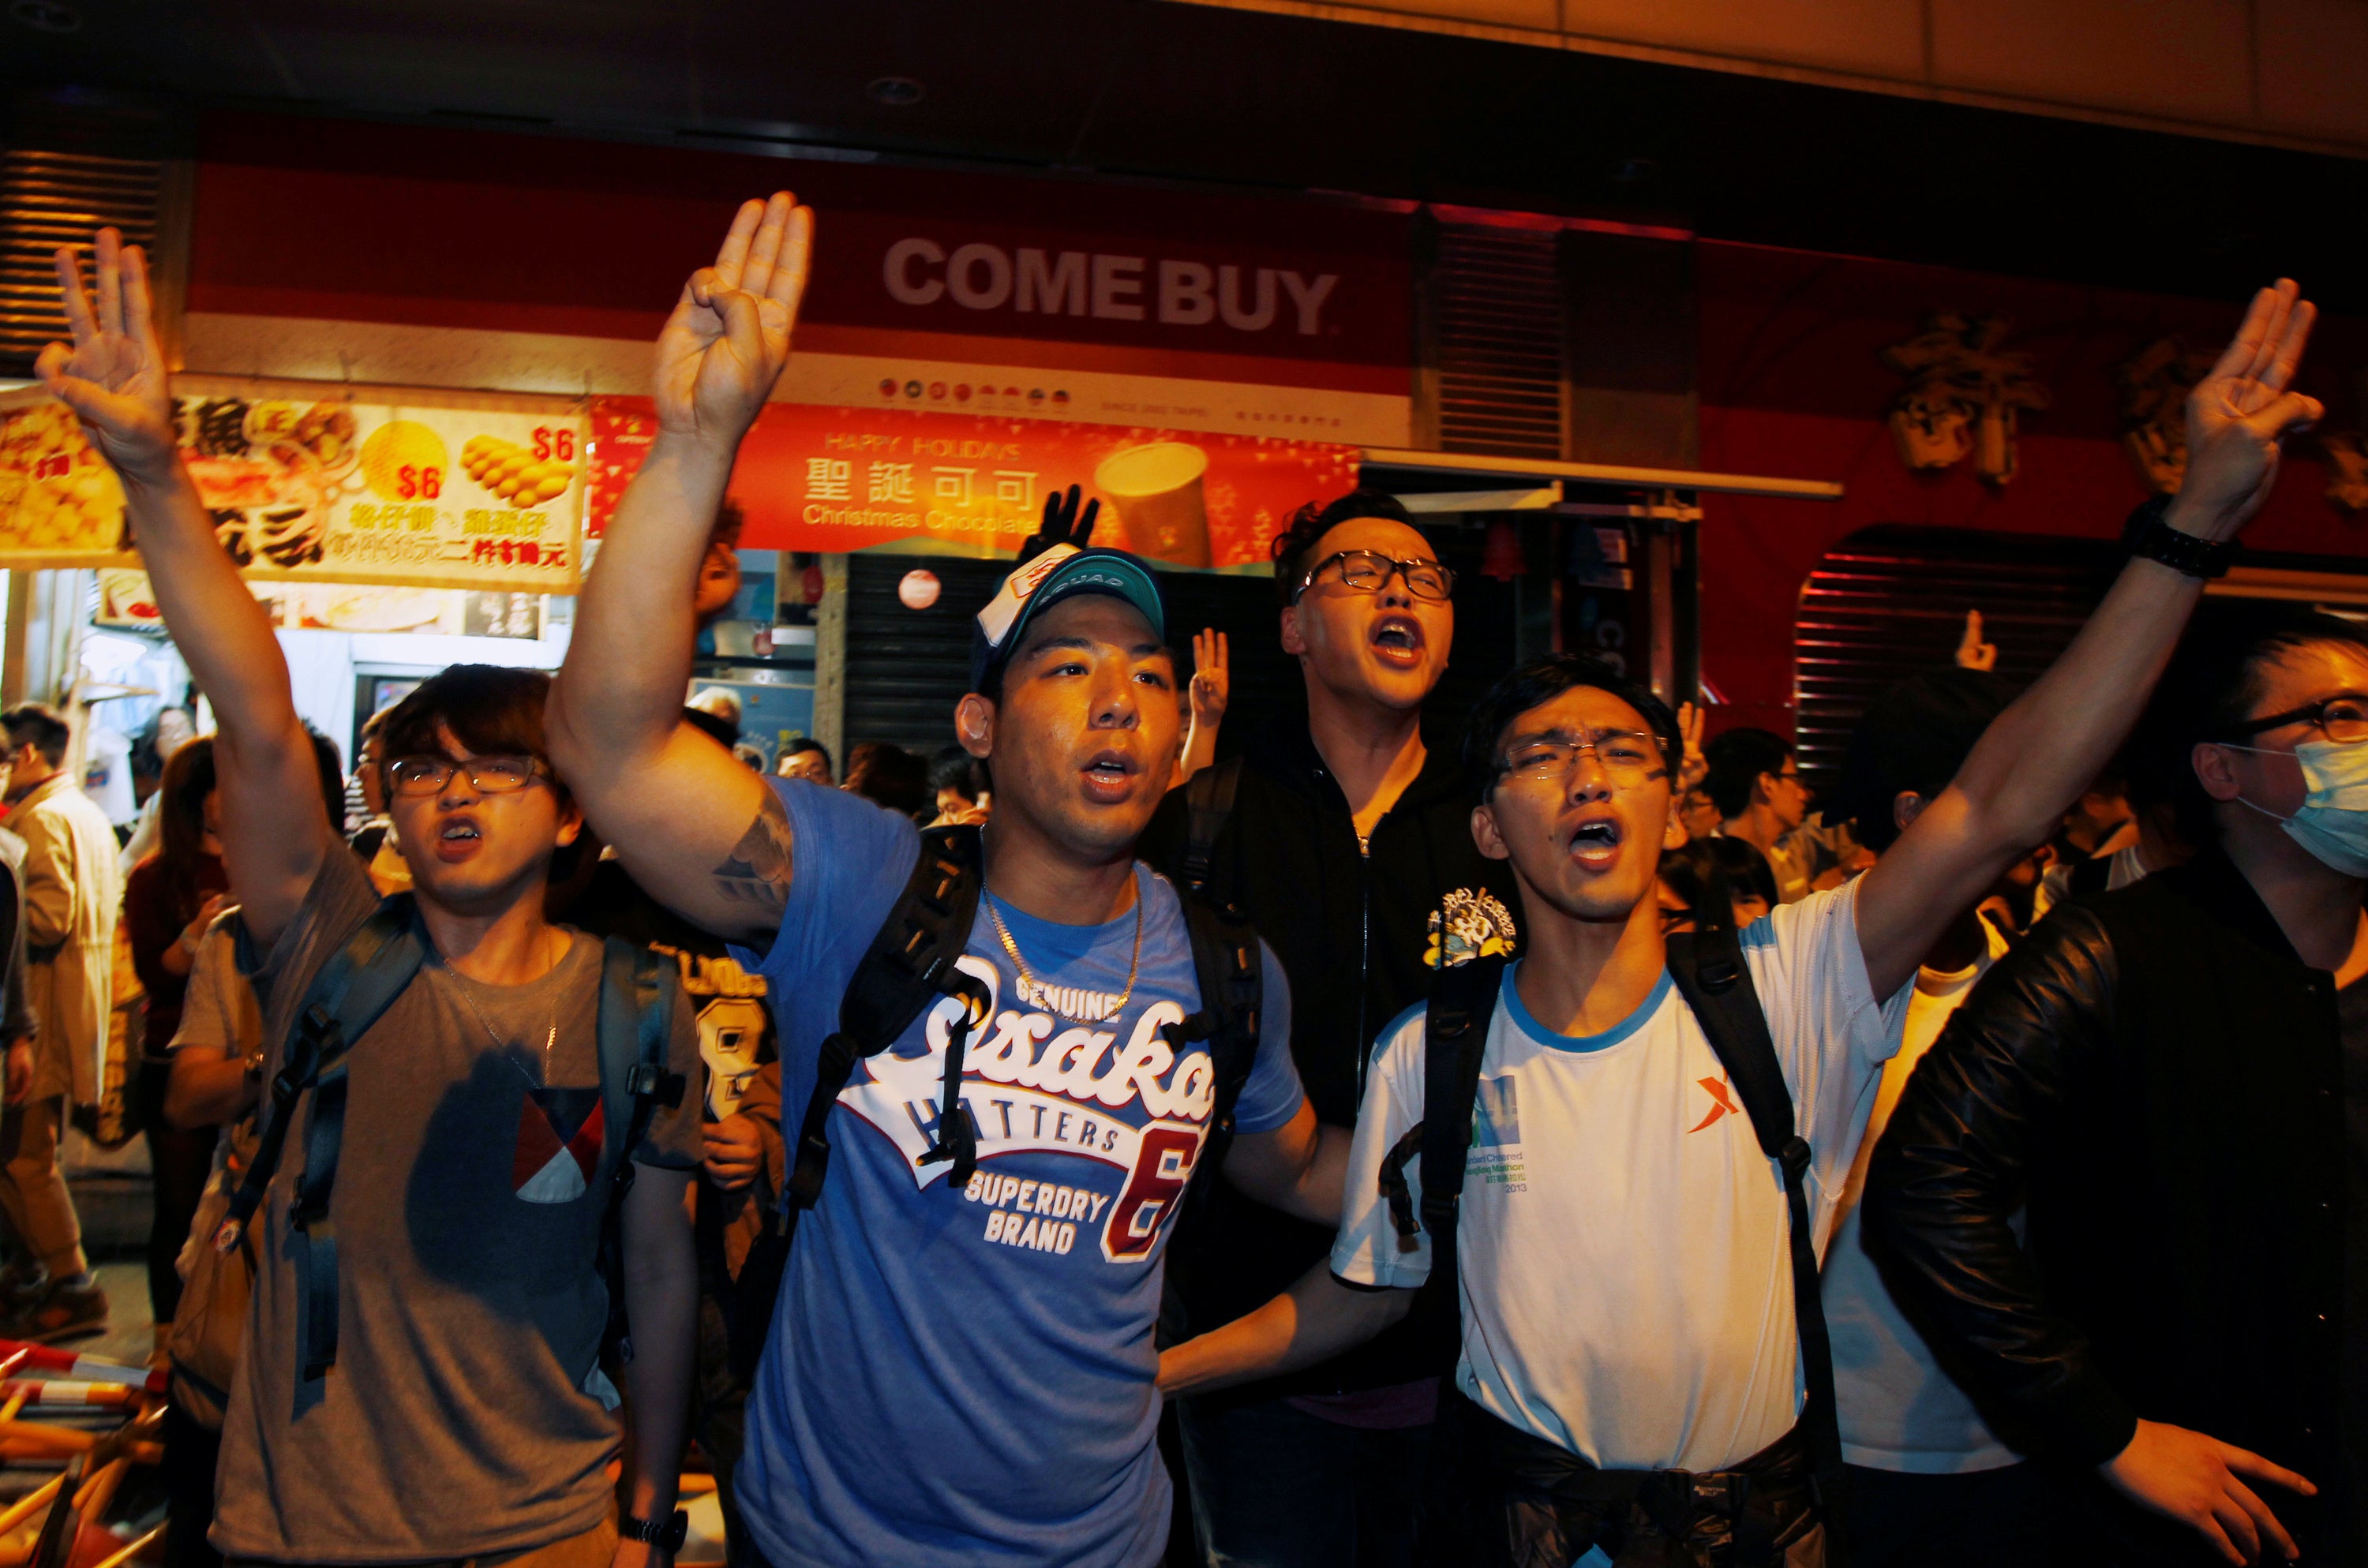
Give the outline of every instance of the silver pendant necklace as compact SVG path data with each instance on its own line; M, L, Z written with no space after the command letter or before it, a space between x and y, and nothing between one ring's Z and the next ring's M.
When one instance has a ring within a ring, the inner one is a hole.
M518 1058L513 1048L524 1043L506 1040L493 1027L470 993L464 978L448 965L441 966L451 982L450 988L458 994L486 1033L497 1055L509 1062L533 1087L543 1088L551 1085L552 1058L555 1044L556 1031L555 1014L547 1032L541 1057L541 1075L539 1083Z

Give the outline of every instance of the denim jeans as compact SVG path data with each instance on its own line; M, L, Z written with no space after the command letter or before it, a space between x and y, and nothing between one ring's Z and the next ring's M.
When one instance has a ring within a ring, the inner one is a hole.
M1207 1568L1406 1568L1414 1562L1431 1427L1379 1430L1345 1426L1308 1414L1281 1400L1229 1405L1220 1399L1184 1400L1178 1412L1194 1522Z

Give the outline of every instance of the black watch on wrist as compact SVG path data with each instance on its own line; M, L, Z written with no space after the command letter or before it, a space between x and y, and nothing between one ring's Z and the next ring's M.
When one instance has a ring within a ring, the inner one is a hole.
M687 1511L677 1509L664 1524L628 1516L620 1520L619 1534L621 1539L642 1542L656 1547L671 1554L679 1551L687 1538L689 1523Z
M2164 519L2173 496L2159 494L2139 506L2129 517L2122 535L2122 545L2132 556L2150 559L2189 576L2203 579L2215 579L2225 576L2240 547L2238 540L2210 541L2172 528Z

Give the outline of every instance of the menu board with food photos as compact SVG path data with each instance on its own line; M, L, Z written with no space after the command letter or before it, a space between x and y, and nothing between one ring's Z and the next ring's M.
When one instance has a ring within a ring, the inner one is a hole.
M429 406L190 378L175 400L184 458L224 551L246 574L262 580L571 593L579 582L584 424L574 411L510 406ZM120 485L62 404L31 388L0 399L0 567L137 567Z

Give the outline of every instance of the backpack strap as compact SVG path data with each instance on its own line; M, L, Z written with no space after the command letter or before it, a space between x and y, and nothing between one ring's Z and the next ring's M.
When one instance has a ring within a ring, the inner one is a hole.
M306 1165L290 1206L293 1261L303 1302L299 1354L302 1376L317 1381L335 1363L338 1338L337 1236L329 1211L337 1170L347 1091L346 1054L412 982L425 959L427 944L410 894L389 896L316 975L291 1025L271 1087L271 1109L255 1156L214 1239L218 1252L233 1250L262 1203L284 1151L301 1096L313 1094L304 1132Z
M1673 935L1668 940L1668 970L1740 1098L1763 1153L1781 1164L1788 1205L1795 1316L1806 1391L1801 1425L1811 1463L1813 1491L1828 1524L1828 1564L1837 1563L1839 1510L1844 1476L1829 1335L1822 1306L1820 1278L1805 1183L1813 1151L1796 1129L1794 1107L1735 929Z
M1188 835L1181 866L1184 886L1192 892L1205 895L1210 882L1216 841L1235 805L1243 762L1236 756L1203 768L1192 776L1185 786L1188 818Z
M1260 1037L1263 998L1263 968L1259 937L1254 926L1236 910L1220 907L1189 891L1178 891L1201 999L1200 1010L1187 1018L1162 1026L1162 1037L1179 1059L1190 1045L1208 1040L1213 1071L1213 1100L1206 1138L1189 1177L1188 1205L1208 1189L1201 1174L1219 1168L1235 1135L1234 1108L1255 1064Z
M1425 1015L1425 1115L1399 1141L1383 1162L1380 1183L1400 1236L1410 1243L1420 1230L1430 1233L1432 1244L1431 1278L1454 1290L1456 1227L1484 1054L1508 960L1494 954L1441 971L1433 986ZM1417 1160L1422 1192L1418 1221L1405 1176L1406 1165Z
M657 1108L678 1108L688 1087L685 1076L666 1069L672 1037L674 1000L679 990L666 971L673 960L647 947L612 936L605 939L597 1028L599 1077L605 1127L612 1140L622 1130L610 1172L611 1187L599 1242L599 1262L609 1298L609 1318L604 1342L622 1364L633 1358L625 1300L621 1222L622 1206L634 1180L634 1153L645 1138Z
M857 1061L889 1048L938 995L961 995L969 1006L949 1039L937 1142L922 1161L952 1161L951 1182L956 1190L967 1186L976 1163L975 1133L959 1096L968 1040L988 1009L989 996L983 983L954 967L968 941L983 881L980 835L974 825L927 830L907 884L849 981L841 1004L839 1027L820 1044L816 1080L803 1116L782 1199L785 1221L818 1202L828 1167L827 1119Z

